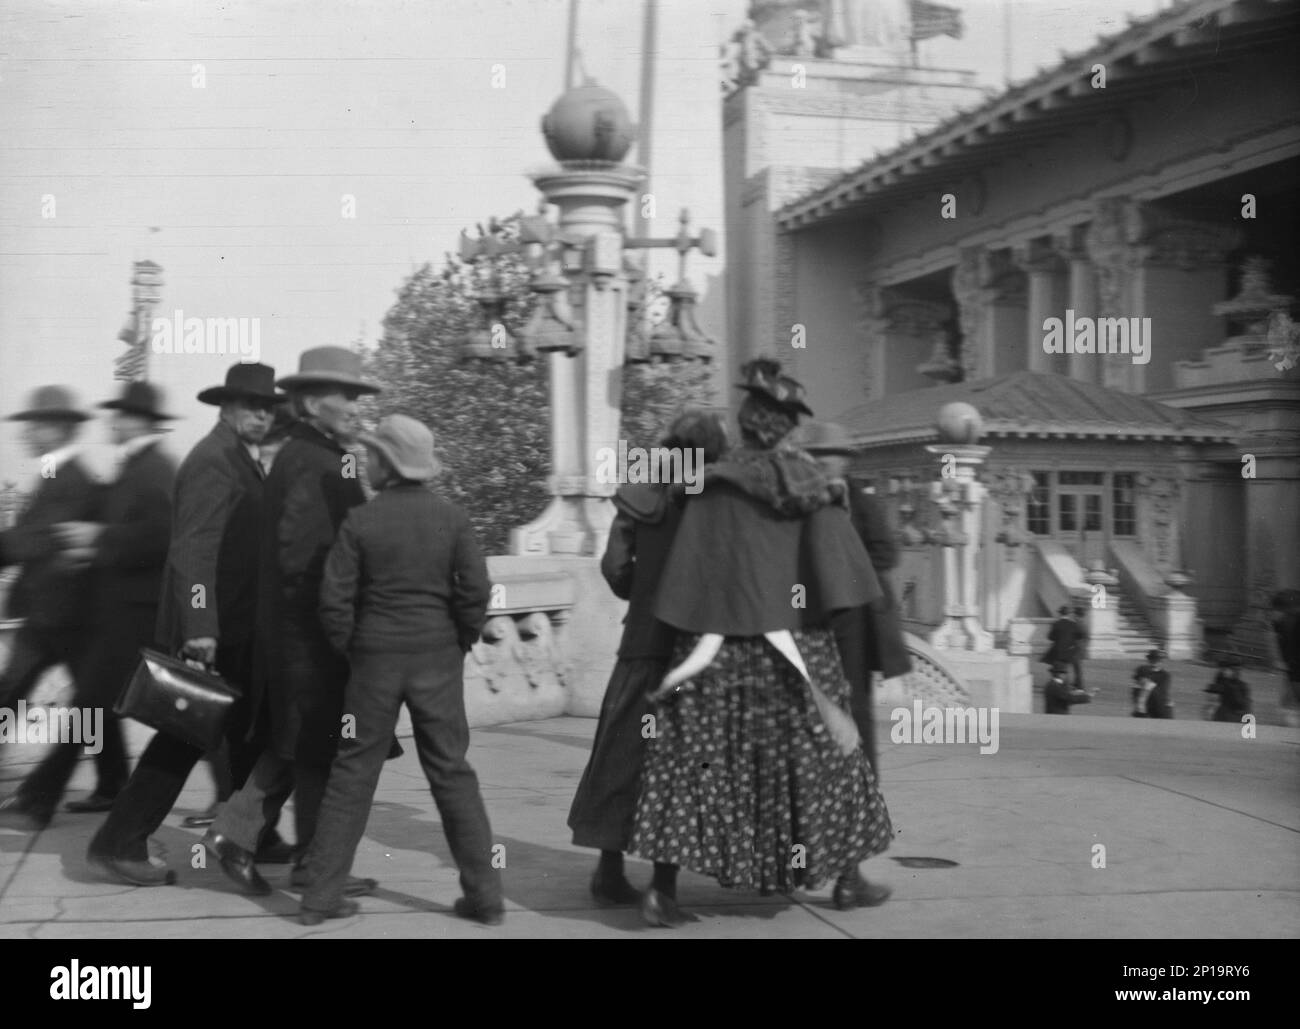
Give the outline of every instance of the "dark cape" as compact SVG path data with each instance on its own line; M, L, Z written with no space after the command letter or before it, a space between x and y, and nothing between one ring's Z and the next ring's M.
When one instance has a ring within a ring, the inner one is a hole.
M832 501L831 484L796 453L740 450L709 469L701 494L689 498L659 586L654 612L658 619L684 632L750 637L778 630L824 627L832 611L866 605L884 596L864 546L853 528L847 509Z

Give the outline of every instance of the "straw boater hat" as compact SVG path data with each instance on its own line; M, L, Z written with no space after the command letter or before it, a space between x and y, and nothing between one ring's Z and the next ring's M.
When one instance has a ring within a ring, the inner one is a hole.
M383 388L361 379L362 365L360 356L342 347L325 346L304 351L300 357L298 373L279 379L276 385L284 389L299 389L312 386L331 385L345 386L363 393L379 393Z
M759 358L749 361L740 368L745 381L737 384L737 388L743 389L752 395L764 396L789 412L813 416L813 412L805 402L806 391L802 384L781 372L779 363L770 359Z
M396 471L405 478L416 481L425 481L434 478L441 468L434 454L434 435L424 424L411 417L395 413L384 418L373 433L364 433L359 436L360 442L381 452Z
M240 362L230 367L227 372L224 384L207 388L198 394L197 398L201 403L218 406L232 399L250 399L277 402L287 400L286 394L276 392L274 368L265 364Z
M6 420L17 421L47 421L80 422L90 419L90 415L79 410L74 394L69 390L60 386L45 386L37 389L31 393L25 410L9 415Z
M161 390L149 383L140 380L127 383L120 398L98 404L100 408L119 411L144 417L156 421L174 420L177 416L160 411L162 396Z

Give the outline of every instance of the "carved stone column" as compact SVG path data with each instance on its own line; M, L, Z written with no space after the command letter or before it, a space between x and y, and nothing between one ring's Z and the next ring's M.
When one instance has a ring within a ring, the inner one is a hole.
M1081 317L1094 318L1098 316L1097 274L1090 259L1086 245L1087 227L1077 226L1064 233L1057 235L1054 240L1057 249L1067 263L1068 289L1067 307L1074 312L1076 319ZM1099 381L1099 366L1095 354L1075 354L1068 355L1068 375L1076 380L1094 383Z
M1123 198L1106 198L1097 202L1096 211L1084 239L1085 247L1095 271L1097 291L1096 315L1100 318L1127 317L1131 310L1129 291L1134 258L1126 233L1125 220L1128 201ZM1117 363L1099 355L1079 355L1085 359L1095 361L1100 371L1099 382L1107 387L1127 389L1129 385L1128 369L1118 369Z
M1199 358L1203 350L1223 342L1220 327L1208 319L1187 317L1190 311L1200 312L1227 297L1229 256L1244 243L1244 233L1238 226L1178 217L1152 205L1132 205L1128 219L1134 262L1133 295L1135 316L1150 320L1152 352L1149 363L1132 367L1137 390L1145 391L1174 388L1176 362Z
M1003 374L1026 368L1025 275L1012 264L1009 254L976 247L960 249L958 263L952 274L952 291L958 307L962 332L961 361L966 380Z
M1027 326L1027 367L1029 371L1067 373L1067 355L1049 355L1044 351L1043 340L1045 335L1044 322L1050 317L1064 320L1068 299L1065 261L1049 240L1039 239L1018 247L1014 251L1015 265L1028 276Z

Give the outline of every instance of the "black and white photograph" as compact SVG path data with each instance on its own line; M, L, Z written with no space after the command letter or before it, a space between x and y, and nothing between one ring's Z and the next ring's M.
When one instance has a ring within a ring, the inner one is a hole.
M8 0L0 10L0 940L38 941L39 996L145 1007L171 940L714 939L1111 941L1092 955L1094 1000L1247 1003L1283 986L1232 945L1300 936L1300 0ZM88 941L143 941L116 971L71 948ZM1019 968L1052 975L1052 947Z

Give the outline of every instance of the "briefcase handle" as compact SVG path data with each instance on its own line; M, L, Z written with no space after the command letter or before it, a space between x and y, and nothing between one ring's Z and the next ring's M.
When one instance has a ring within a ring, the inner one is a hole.
M184 652L184 644L174 654L175 659L182 661L189 667L199 670L212 675L219 675L216 669L215 663L210 663L199 661L198 659L187 657Z

